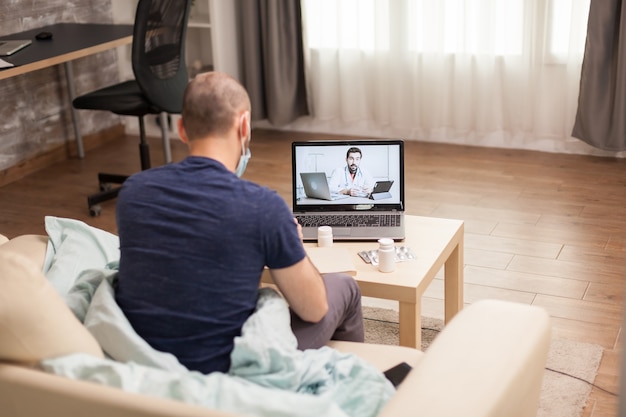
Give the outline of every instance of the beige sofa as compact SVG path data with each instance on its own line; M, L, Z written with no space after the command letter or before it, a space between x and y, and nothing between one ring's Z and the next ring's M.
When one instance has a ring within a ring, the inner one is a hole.
M379 415L388 417L413 416L448 417L535 416L549 343L549 318L543 310L525 305L486 299L467 307L444 328L425 353L405 347L338 342L330 344L336 349L355 353L383 371L403 360L414 368ZM39 360L75 352L102 355L97 343L55 293L41 272L46 253L48 237L28 235L9 240L0 235L0 408L2 417L45 417L68 416L110 417L175 416L226 416L231 414L173 400L125 392L119 389L57 376L39 370L37 364ZM58 331L61 326L64 336L60 337ZM27 279L26 290L20 289Z

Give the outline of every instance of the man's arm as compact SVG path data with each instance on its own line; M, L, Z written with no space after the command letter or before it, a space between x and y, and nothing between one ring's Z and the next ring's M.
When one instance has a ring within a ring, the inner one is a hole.
M315 323L320 321L328 311L327 299L325 286L321 276L308 257L306 255L301 261L289 267L277 269L270 269L270 273L275 284L276 284L291 308L302 320ZM303 239L302 227L294 217L294 222L297 227L298 234L301 242Z
M291 308L302 320L315 323L320 321L328 311L328 307L325 286L320 274L311 262L307 256L297 263L289 267L277 269L270 269L273 280L287 301Z

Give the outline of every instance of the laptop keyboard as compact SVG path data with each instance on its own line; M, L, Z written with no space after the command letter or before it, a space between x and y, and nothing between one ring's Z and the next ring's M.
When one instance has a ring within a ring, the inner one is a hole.
M323 215L325 214L315 215L309 214L307 215L297 215L295 216L302 227L317 227L321 226L342 227L393 227L401 225L401 214L368 214L352 215L348 214L334 215Z

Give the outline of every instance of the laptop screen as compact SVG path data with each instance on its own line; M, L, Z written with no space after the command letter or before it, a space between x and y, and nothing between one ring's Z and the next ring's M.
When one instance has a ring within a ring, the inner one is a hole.
M404 142L400 140L361 140L343 141L309 141L292 143L292 191L294 212L325 211L383 210L404 210Z

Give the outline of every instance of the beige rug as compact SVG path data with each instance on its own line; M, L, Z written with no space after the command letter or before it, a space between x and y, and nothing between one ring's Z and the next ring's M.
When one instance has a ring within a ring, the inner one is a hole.
M548 357L537 417L580 417L591 389L590 385L576 378L592 382L595 378L604 349L598 345L565 340L553 339ZM398 312L393 310L364 306L365 330L365 342L397 345L399 341ZM422 317L422 350L426 351L429 345L441 330L443 326L443 321L438 319Z

